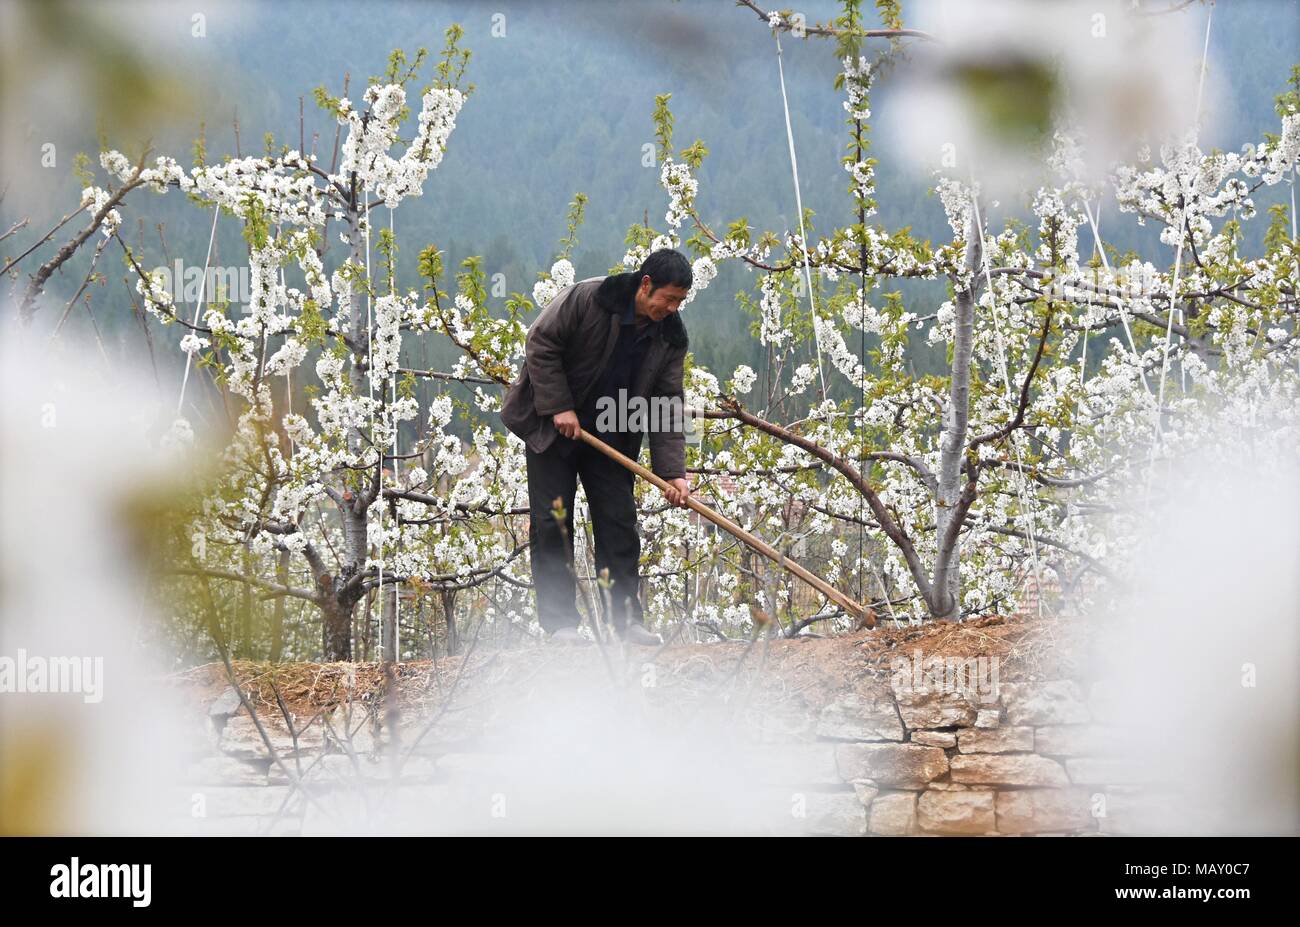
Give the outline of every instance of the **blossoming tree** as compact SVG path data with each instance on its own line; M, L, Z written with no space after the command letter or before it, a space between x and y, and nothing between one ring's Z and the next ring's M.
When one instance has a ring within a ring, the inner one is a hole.
M662 156L662 179L671 196L662 243L677 244L682 223L692 224L697 274L708 280L721 260L739 261L760 276L758 301L739 297L756 314L756 334L768 350L767 391L743 402L757 376L742 366L724 387L704 371L695 371L692 398L711 420L696 472L733 475L740 491L719 503L748 512L791 540L832 536L828 576L868 583L879 563L877 605L919 618L951 619L1013 602L1025 571L1052 568L1069 588L1083 576L1121 579L1137 513L1120 500L1195 449L1207 419L1267 425L1267 439L1292 456L1297 451L1296 407L1300 354L1296 317L1297 241L1284 207L1274 206L1262 256L1241 255L1242 227L1255 213L1251 195L1261 186L1293 181L1300 144L1300 68L1277 104L1281 132L1235 153L1201 152L1192 136L1161 146L1160 164L1116 165L1110 181L1121 210L1160 224L1165 255L1148 262L1131 253L1112 263L1113 248L1095 237L1092 255L1080 255L1077 232L1103 191L1082 181L1078 132L1060 125L1047 160L1057 181L1033 194L1034 231L1009 222L1001 233L989 227L977 185L940 174L936 187L953 239L937 246L872 223L874 159L867 158L868 92L880 68L859 53L864 36L906 36L894 5L883 4L884 29L865 30L855 1L833 23L799 31L837 39L849 134L845 165L858 221L814 239L766 232L755 242L744 217L719 230L709 227L695 207L703 144ZM909 311L891 283L907 278L947 280L950 298L924 316ZM667 533L706 561L723 549L689 517L670 512L662 517ZM913 376L907 363L909 339L921 333L929 344L946 346L949 367L943 376ZM871 533L872 552L844 565L846 527ZM856 396L838 403L828 396L823 358ZM1087 376L1087 336L1105 335L1100 370ZM782 424L792 400L817 385L803 418ZM777 29L792 29L789 17L748 4ZM848 347L852 336L876 342L869 361ZM708 619L744 619L739 601ZM835 611L788 622L788 633ZM664 590L673 598L685 591L677 576ZM671 116L659 115L661 135L671 132Z
M186 329L180 348L215 369L218 382L241 400L243 408L223 459L222 484L204 498L190 523L191 559L173 572L258 586L267 595L302 599L321 611L323 651L329 660L351 660L356 605L376 590L382 590L384 656L397 658L398 584L468 584L497 573L521 552L502 531L484 530L482 520L503 514L516 493L517 470L501 466L506 444L483 425L473 433L481 464L470 474L460 438L446 431L455 413L452 399L438 396L425 411L426 431L416 447L400 448L401 425L421 415L412 384L420 374L489 384L507 376L496 355L523 335L518 321L494 319L486 311L482 272L473 260L459 277L460 291L453 300L440 290L441 254L431 246L419 255L426 291L399 292L396 283L397 244L390 227L374 230L376 215L421 194L424 181L439 164L468 91L459 87L469 53L457 47L462 31L453 26L432 82L420 94L413 136L406 142L398 136L408 116L407 91L424 61L423 49L412 62L395 52L385 82L368 87L362 108L318 90L317 98L347 132L336 169L327 171L299 151L201 166L171 179L197 202L241 219L248 245L250 296L247 313L236 319L221 301L209 303L201 319L186 320L159 272L147 272L133 259L140 294L159 321ZM448 374L400 367L403 335L443 333L463 352L462 363ZM288 388L278 410L271 383L298 370L314 352L313 421L294 409ZM321 255L331 221L347 250L339 266L327 270ZM290 581L290 557L304 559L308 584ZM119 177L126 161L108 152L102 164ZM180 419L173 430L183 439L189 424ZM449 481L445 494L426 491Z
M1224 420L1270 424L1269 439L1294 454L1300 353L1296 323L1297 239L1283 208L1275 206L1261 256L1239 253L1256 188L1293 180L1300 143L1300 74L1278 102L1281 132L1238 154L1202 153L1191 138L1160 148L1161 164L1117 165L1110 182L1121 209L1161 225L1164 254L1147 261L1094 240L1091 255L1080 254L1078 233L1103 191L1081 179L1079 134L1062 124L1048 159L1055 181L1032 195L1037 228L991 228L978 185L942 175L935 184L952 239L937 244L874 223L874 159L868 157L869 91L882 68L861 54L864 38L909 35L888 3L882 30L864 29L856 0L845 0L843 16L808 33L836 39L849 142L844 162L856 222L819 234L806 214L798 232L753 234L744 216L716 229L697 210L702 141L674 153L667 95L655 101L660 180L668 201L663 228L634 224L619 269L632 269L656 247L693 250L694 283L684 313L730 260L758 275L756 292L737 295L768 358L762 375L744 365L723 381L688 357L686 400L704 416L701 442L688 450L697 494L796 557L821 558L822 574L898 617L948 619L1010 606L1027 571L1053 570L1068 588L1084 576L1122 579L1136 511L1117 502L1125 486L1160 487L1159 474L1199 447L1196 425L1210 409ZM296 599L319 612L326 659L353 659L357 615L378 604L385 659L399 659L399 588L439 598L450 648L457 636L457 593L472 588L487 602L480 620L529 630L523 444L495 423L502 392L522 365L527 316L577 279L571 259L585 200L575 199L559 254L531 291L490 306L481 260L465 260L448 295L441 252L431 245L418 252L419 290L401 291L391 216L436 170L469 90L460 88L467 57L454 26L405 140L408 92L424 60L395 54L385 79L366 89L361 107L320 90L316 98L346 132L339 162L327 169L297 150L183 169L165 157L149 168L107 151L100 164L122 184L181 190L200 206L240 220L248 247L250 298L243 314L215 294L189 317L141 255L126 251L145 305L240 404L217 486L189 511L171 572L276 599ZM775 575L729 537L639 486L648 615L723 636L775 618L784 633L847 618L833 602L801 615L788 577ZM403 365L403 344L445 338L458 358L449 372ZM929 312L910 312L897 283L907 279L946 281L949 296ZM912 338L947 351L943 374L915 375L909 363ZM471 385L474 401L416 398L418 378ZM112 222L115 190L86 193L99 222ZM325 264L331 225L347 250L336 267ZM189 423L177 420L171 440L188 444ZM787 17L757 11L775 29L790 29Z

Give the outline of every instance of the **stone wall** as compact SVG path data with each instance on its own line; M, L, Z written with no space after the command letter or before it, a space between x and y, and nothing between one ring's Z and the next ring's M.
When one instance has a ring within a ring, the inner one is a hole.
M836 833L991 835L1132 833L1133 790L1143 785L1141 772L1116 758L1121 729L1105 704L1103 684L1093 685L1090 693L1072 679L1037 683L1006 683L991 698L892 686L872 704L857 697L837 702L823 712L818 734L837 741L833 746L836 775L853 788L862 813L846 800L844 815L834 828Z
M1008 682L980 692L916 685L912 678L863 680L812 705L798 698L762 701L718 727L734 747L691 778L702 782L701 792L672 799L674 808L699 800L699 832L832 835L1094 835L1151 833L1175 798L1119 752L1126 741L1121 707L1105 683L1065 679ZM647 786L616 799L617 770L604 780L612 784L557 796L568 774L547 780L548 752L534 743L522 748L516 736L536 721L500 708L449 714L432 725L412 718L397 729L401 774L394 779L393 752L378 711L362 704L339 706L310 720L296 718L297 738L269 712L261 719L287 772L276 763L232 688L210 705L198 753L169 798L179 833L307 834L364 831L424 833L545 832L570 818L539 818L532 828L519 813L492 815L493 802L528 794L525 785L547 782L541 804L572 803L575 832L595 831L624 812L626 832L689 830L690 819L656 818ZM698 708L682 713L680 691L662 686L635 694L636 711L657 716L698 717ZM707 746L680 755L703 764ZM611 809L582 816L604 797ZM673 782L668 760L654 775ZM652 744L665 736L663 727L646 734ZM718 803L734 803L723 818Z

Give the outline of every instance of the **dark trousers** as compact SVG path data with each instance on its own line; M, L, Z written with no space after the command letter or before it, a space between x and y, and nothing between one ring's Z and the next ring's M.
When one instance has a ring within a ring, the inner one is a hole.
M582 442L559 436L543 454L525 450L530 507L530 559L540 625L549 633L563 627L576 627L581 619L575 607L576 583L570 565L573 559L574 501L579 476L586 494L594 536L596 576L607 567L612 585L606 590L597 589L603 619L621 633L629 620L642 624L643 614L639 596L640 541L633 490L635 475L608 456ZM620 451L627 451L631 440L619 433L599 436ZM566 517L562 527L553 514L554 500L561 499Z

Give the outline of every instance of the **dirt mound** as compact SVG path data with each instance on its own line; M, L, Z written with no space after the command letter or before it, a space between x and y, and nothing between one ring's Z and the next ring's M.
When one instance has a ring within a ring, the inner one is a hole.
M674 645L657 648L631 648L621 655L615 647L560 648L535 645L506 650L467 649L467 654L386 666L381 663L280 663L234 661L233 668L243 690L258 711L279 717L284 709L303 720L345 702L378 704L395 685L399 709L421 713L454 697L463 701L476 691L522 687L584 667L603 664L613 683L648 671L677 693L745 691L747 698L786 700L793 696L810 708L819 708L842 695L888 681L895 660L997 658L1000 681L1075 676L1085 629L1077 621L991 616L960 623L888 626L843 636ZM184 703L206 709L231 685L224 664L210 663L171 675L166 681L178 690Z

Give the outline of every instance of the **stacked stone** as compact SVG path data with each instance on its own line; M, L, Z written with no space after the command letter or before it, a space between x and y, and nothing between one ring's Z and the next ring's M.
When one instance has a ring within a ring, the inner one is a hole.
M992 694L914 689L895 680L862 684L812 712L796 697L744 711L737 731L744 762L726 770L749 805L753 832L822 835L1077 835L1154 833L1159 827L1152 815L1167 812L1175 798L1122 753L1131 733L1109 685L1068 679L1000 684ZM485 736L484 718L449 713L426 731L419 719L406 719L398 733L403 750L422 738L394 780L390 745L379 721L363 707L339 706L323 718L294 720L297 737L272 713L259 717L284 768L274 762L257 728L231 689L209 709L207 735L184 780L167 799L179 832L199 834L307 834L372 830L401 833L403 821L386 821L375 813L394 792L453 809L463 804L463 788L488 790L519 767L519 759ZM299 777L311 798L289 783Z
M1132 736L1105 681L1084 686L1073 679L1002 684L993 697L957 692L920 691L889 683L841 697L806 722L806 742L770 746L769 768L782 783L810 788L808 833L851 835L1065 835L1150 833L1155 814L1168 808L1175 796L1157 787L1149 773L1121 754ZM785 734L799 735L787 725Z

